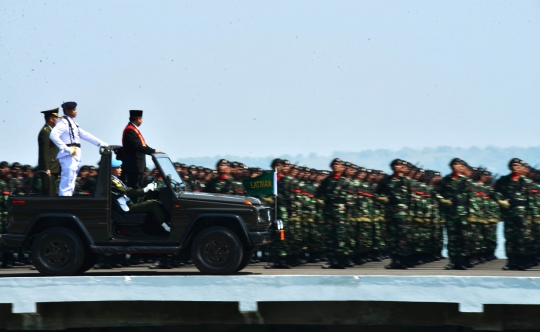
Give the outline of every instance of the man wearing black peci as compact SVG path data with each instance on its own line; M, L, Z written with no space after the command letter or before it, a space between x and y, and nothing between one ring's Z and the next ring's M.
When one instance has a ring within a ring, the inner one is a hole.
M130 110L129 124L125 128L122 136L123 154L122 158L124 171L123 180L127 185L127 186L135 189L145 187L142 182L143 176L146 166L146 155L162 152L159 150L155 150L147 145L138 127L140 127L143 121L143 110Z

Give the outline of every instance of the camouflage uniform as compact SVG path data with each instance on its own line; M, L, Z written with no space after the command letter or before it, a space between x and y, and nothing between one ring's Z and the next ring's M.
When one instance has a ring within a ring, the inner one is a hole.
M351 239L348 233L348 226L345 220L346 206L346 194L345 189L348 183L347 179L340 174L332 174L323 180L317 191L316 197L321 200L323 218L328 231L327 246L329 250L329 254L340 264L346 264L347 257L351 254Z
M385 213L387 237L387 247L392 257L399 260L407 257L411 254L410 250L411 234L411 227L408 219L409 213L410 179L400 174L386 176L377 187L377 195L386 197L389 200L385 207Z
M442 208L445 217L448 239L448 252L449 256L454 263L464 266L469 258L472 238L470 226L467 220L468 208L468 194L471 189L471 180L463 175L450 174L441 179L439 192L443 198L451 201L453 205Z
M207 182L205 192L214 193L233 195L245 195L245 189L241 181L232 178L220 177L216 177Z
M369 259L370 259L373 248L373 193L370 192L370 187L369 183L360 181L356 179L350 179L347 191L348 196L347 217L354 225L354 229L351 235L354 236L352 245L354 245L355 263L358 264L362 264Z
M409 210L412 221L413 229L411 236L414 244L411 248L411 252L417 255L417 259L422 262L427 259L426 255L431 252L431 239L432 231L433 211L432 194L428 185L420 181L412 180L411 189L411 205Z
M535 185L531 180L521 175L515 175L512 174L501 177L495 184L495 191L499 194L501 199L508 200L509 208L503 208L501 212L504 221L506 244L506 253L509 259L509 262L517 260L520 265L520 260L529 256L528 250L532 245L532 237L531 220L527 218L527 209L530 208L531 196L530 190L534 190Z
M483 227L484 251L484 257L489 260L495 259L495 252L497 245L497 225L501 219L501 215L500 208L496 200L495 194L493 188L489 185L484 184L484 209L486 217L486 222Z
M469 224L471 235L470 247L469 250L471 255L480 255L485 251L484 226L487 222L487 212L485 209L485 202L486 198L485 187L482 183L476 182L471 182L470 191L468 194L468 213L467 220Z

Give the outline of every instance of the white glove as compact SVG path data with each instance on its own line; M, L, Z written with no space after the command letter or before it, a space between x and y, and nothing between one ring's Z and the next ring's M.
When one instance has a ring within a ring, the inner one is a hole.
M144 189L144 191L145 193L149 191L154 191L156 188L156 183L151 183L147 185Z
M110 145L104 142L103 143L102 145L101 143L99 147L102 148L100 147L105 148L106 148Z

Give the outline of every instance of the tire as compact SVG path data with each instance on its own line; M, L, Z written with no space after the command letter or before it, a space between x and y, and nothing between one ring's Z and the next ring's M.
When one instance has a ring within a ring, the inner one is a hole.
M216 226L205 229L198 234L194 240L192 246L192 258L195 265L201 273L216 275L231 274L236 271L243 259L243 244L234 232L224 227Z
M85 250L81 239L72 231L66 228L60 227L55 227L46 230L39 234L32 245L31 254L32 261L38 271L44 275L55 276L67 276L76 274L84 262L85 256Z
M241 262L235 271L236 272L238 272L242 270L248 265L252 258L254 251L255 253L255 248L248 248L250 249L245 249L243 253L243 257Z
M87 249L84 260L82 264L76 272L76 274L82 274L92 268L97 262L98 255L90 250L91 249Z

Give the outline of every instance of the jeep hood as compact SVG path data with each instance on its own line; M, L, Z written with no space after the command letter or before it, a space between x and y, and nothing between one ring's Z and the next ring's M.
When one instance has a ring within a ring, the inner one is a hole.
M201 200L222 202L231 203L242 204L246 200L250 202L254 205L260 205L261 203L259 199L252 197L248 197L231 195L211 193L195 192L184 192L179 195L179 198L184 199L188 199Z

